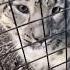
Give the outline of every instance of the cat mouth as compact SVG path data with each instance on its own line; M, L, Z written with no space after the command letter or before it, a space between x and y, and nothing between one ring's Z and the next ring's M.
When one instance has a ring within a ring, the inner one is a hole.
M42 46L43 41L36 40L35 42L27 41L29 40L23 39L28 43L26 44L31 46L29 47L33 47L31 48L36 49L40 47L41 46Z

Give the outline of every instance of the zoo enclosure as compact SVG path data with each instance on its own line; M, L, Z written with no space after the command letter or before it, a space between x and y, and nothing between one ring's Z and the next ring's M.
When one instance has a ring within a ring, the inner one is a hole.
M13 1L9 1L1 3L0 4L1 5L8 3L11 9L11 12L13 17L14 23L16 27L6 31L0 34L0 35L9 31L16 29L18 36L21 46L22 47L15 50L9 52L0 56L0 57L5 56L10 53L12 53L20 49L22 49L23 53L23 54L25 61L26 64L25 65L21 65L19 68L24 66L25 66L27 70L29 70L28 65L33 62L38 61L38 60L43 58L46 57L47 57L48 66L48 70L52 70L54 68L66 63L66 70L67 70L67 62L69 62L69 60L67 60L67 10L69 10L69 8L67 8L67 0L65 0L65 9L63 11L59 12L58 13L60 13L64 12L65 20L65 31L61 32L62 33L55 34L52 36L48 36L48 38L50 38L56 35L62 35L60 34L65 33L65 45L66 47L56 51L49 54L48 53L47 49L48 51L47 46L45 34L44 22L44 18L45 19L54 15L57 14L57 13L47 16L48 17L43 17L42 3L41 0L39 0L41 13L41 18L30 22L19 26L17 26L16 19L14 16L13 8L12 7L11 2ZM24 48L25 48L30 45L32 45L38 42L35 42L31 44L24 46L23 47L22 43L19 32L18 28L20 28L24 26L29 25L37 21L41 20L42 21L43 31L44 35L44 39L42 41L46 42L45 43L46 51L46 55L42 57L32 61L28 63L26 59L25 52L24 53ZM53 54L61 50L64 50L62 49L66 49L66 62L64 62L51 68L50 67L49 60L48 56ZM0 64L2 68L2 70L4 70L2 65L0 62ZM17 69L18 69L18 68L17 68Z

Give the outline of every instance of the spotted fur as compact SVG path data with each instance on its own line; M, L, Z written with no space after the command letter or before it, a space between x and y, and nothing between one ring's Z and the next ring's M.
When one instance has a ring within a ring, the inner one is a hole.
M13 0L15 1L11 2L12 7L14 14L14 15L16 22L17 26L20 28L18 28L22 43L23 46L25 46L29 44L31 44L35 42L38 42L34 44L26 47L24 47L24 50L27 61L27 62L31 63L28 65L29 69L30 70L48 70L48 64L47 57L45 57L32 63L29 62L33 62L31 61L35 60L41 57L46 56L46 49L45 42L43 40L44 37L42 21L40 20L30 24L26 25L25 24L26 24L34 20L41 19L42 16L41 15L40 3L39 0ZM54 15L43 20L44 24L45 31L45 35L47 46L48 54L49 54L56 51L57 50L62 49L60 48L65 48L65 33L59 34L60 35L56 35L55 34L59 33L64 32L65 28L64 15L64 13L59 13L57 12L60 12L64 10L64 0L60 1L62 0L42 0L42 7L43 17L45 17L52 14ZM1 62L3 66L4 70L27 70L25 66L24 65L25 65L25 61L24 56L22 50L22 49L19 50L15 52L11 53L8 55L2 58L5 58L1 60ZM13 20L11 9L8 3L6 4L5 4L3 8L3 12L1 14L0 22L1 27L0 27L2 31L2 28L4 28L4 31L8 30L12 28L15 28L16 27ZM0 48L2 48L4 47L6 49L1 50L1 56L4 52L4 54L16 49L21 48L20 42L18 36L18 34L16 30L13 30L9 32L8 31L7 35L4 35L4 37L7 36L11 38L11 40L7 38L9 40L7 40L8 42L11 41L11 43ZM62 50L61 50L53 54L48 56L49 58L49 62L51 69L54 65L55 66L61 63L66 61L66 50L64 49ZM70 50L69 46L70 40L69 42L70 36L69 30L67 33L68 35L68 41L67 45L68 45L67 51L68 55L68 60L70 60L69 58L70 58L69 52ZM65 70L65 64L64 64L62 65L61 65L57 67L52 69L53 70ZM69 21L69 11L68 13L68 23ZM69 26L69 22L68 25L68 31L70 27ZM70 69L69 66L69 62L68 65L68 70ZM19 27L20 26L22 25L25 25L26 26ZM21 66L22 65L24 66L20 68L18 67ZM2 42L6 39L2 40L0 39ZM58 13L57 15L54 13ZM41 39L42 41L42 42L40 41ZM70 3L69 1L67 2ZM68 4L68 5L69 8L69 4ZM55 36L53 36L54 34ZM2 70L1 68L0 70Z

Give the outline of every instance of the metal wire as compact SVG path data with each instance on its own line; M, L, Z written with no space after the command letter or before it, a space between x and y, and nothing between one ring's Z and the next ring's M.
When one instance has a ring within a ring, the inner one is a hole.
M0 62L0 66L2 70L4 70L1 60Z
M67 11L66 9L64 13L65 21L65 40L66 52L66 70L67 70ZM67 0L65 0L65 10L67 7Z
M18 28L17 28L16 29L20 43L23 54L25 62L26 68L28 70L29 70L26 58L25 54L22 43L21 39ZM17 25L16 20L14 14L11 3L10 2L9 0L9 4L11 11L13 18L15 26L16 27L17 27Z
M16 30L17 32L20 43L21 47L17 49L10 51L2 55L0 55L0 57L1 57L5 58L3 56L7 57L5 56L11 53L19 50L22 49L23 54L25 61L26 65L22 65L15 69L19 69L20 67L27 66L25 67L29 70L29 65L28 67L29 64L39 60L43 58L47 57L48 66L48 70L50 70L61 65L66 63L66 70L67 70L67 62L70 62L70 61L67 60L67 36L67 31L70 31L70 30L67 30L67 10L70 10L70 8L67 8L67 0L65 0L65 9L63 11L59 12L58 12L54 14L48 15L50 16L43 17L42 3L41 0L39 0L40 4L41 16L41 17L42 18L38 19L32 21L19 26L17 26L16 21L12 7L11 2L13 2L9 0L9 1L2 3L0 3L0 5L2 5L8 3L10 7L13 19L14 20L15 28L13 28L4 32L1 33L0 35L1 35L7 32L12 30ZM46 55L45 55L30 62L27 62L26 56L24 51L24 47L25 49L26 47L34 44L38 42L40 42L38 41L31 44L29 44L25 46L22 45L22 43L19 32L18 28L22 27L23 26L30 25L28 24L33 24L33 23L38 21L41 20L42 22L43 30L44 38L41 40L39 41L43 41L45 42L46 51ZM45 33L44 24L44 19L48 19L47 18L55 15L56 14L57 14L58 13L64 13L65 19L65 31L64 31L60 33L55 34L51 36L46 37ZM54 36L63 34L64 32L65 34L65 45L66 47L64 48L62 48L56 51L49 54L48 53L47 47L48 43L47 45L46 40L53 37ZM66 49L66 61L62 63L60 63L60 64L55 66L51 68L50 65L49 60L48 56L49 58L49 55L51 55L61 50L64 50L62 49ZM2 65L0 61L0 65L2 69L3 70L4 70ZM1 59L0 58L0 60L1 60Z
M50 70L50 66L48 54L48 50L46 40L45 41L45 46L47 58L48 68L48 70ZM40 4L41 16L43 19L43 13L42 6L42 2L43 1L39 0ZM44 20L42 19L43 33L44 37L46 37L44 24Z

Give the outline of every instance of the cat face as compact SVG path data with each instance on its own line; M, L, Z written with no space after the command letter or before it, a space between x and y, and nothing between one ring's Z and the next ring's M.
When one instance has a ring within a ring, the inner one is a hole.
M59 0L44 0L42 1L43 3L42 7L43 9L43 16L45 17L52 14L54 15L50 17L43 20L44 24L46 37L60 32L63 31L64 25L63 27L64 21L64 16L63 16L64 14L62 13L54 14L61 11L64 9L64 5L63 1ZM40 19L42 17L41 12L40 5L38 4L40 4L38 0L15 0L11 3L15 18L17 25L18 26L25 24L34 20ZM28 25L26 25L22 27L21 27L18 29L20 34L23 45L23 46L26 45L30 44L37 41L42 40L44 37L44 32L43 27L42 20L38 20L40 21L37 21ZM29 46L28 46L25 48L24 49L27 61L28 62L30 62L36 59L46 55L45 43L43 42L39 42L33 45ZM47 38L46 43L48 43L47 48L48 46L48 52L51 52L55 50L55 48L60 49L58 48L64 47L64 35L63 37L64 33L63 35L58 37L59 36L56 36L50 39ZM5 23L6 26L10 28L15 27L11 11L10 6L7 4L4 8L3 15L2 13L2 18L1 20L5 22L6 24L7 22L7 26ZM58 52L50 56L49 55L50 65L51 67L56 65L64 61L65 61L65 50ZM46 57L44 58L39 60L35 62L30 64L30 65L32 68L32 70L48 70L47 58ZM20 51L19 49L18 54L21 57L23 65L25 63L24 60L23 54L21 49ZM65 66L65 65L60 67L63 69L66 69L64 68ZM25 70L21 68L20 68L19 70ZM60 68L59 69L57 68L54 70L59 70ZM16 34L14 32L12 33L15 34L16 37ZM17 47L20 45L15 46ZM59 59L58 61L56 60Z
M15 18L17 25L17 26L25 24L32 21L36 20L41 19L41 12L39 11L41 11L38 1L32 0L26 1L28 0L16 0L11 3ZM42 21L40 20L38 21L37 21L29 25L27 25L23 27L19 28L21 35L22 33L22 38L25 39L23 38L27 38L26 41L28 38L25 36L28 35L32 38L28 41L35 42L37 41L35 40L40 40L44 37L43 32L43 30ZM11 27L9 28L15 27L12 15L11 10L9 5L8 4L4 7L6 7L3 14L4 14L4 17L2 15L3 19L2 17L3 21L4 21L7 23L9 23L5 26ZM43 13L46 17L47 16L45 12L45 11L49 12L46 10L44 10L47 9L45 6L43 7L46 8L44 9ZM48 31L47 26L47 25L45 22L45 24L46 32L45 30L46 34L47 36L47 29ZM5 21L4 18L7 18L7 20ZM37 2L37 6L36 3L35 2ZM8 19L8 22L6 22L7 21ZM46 20L45 21L46 23Z

